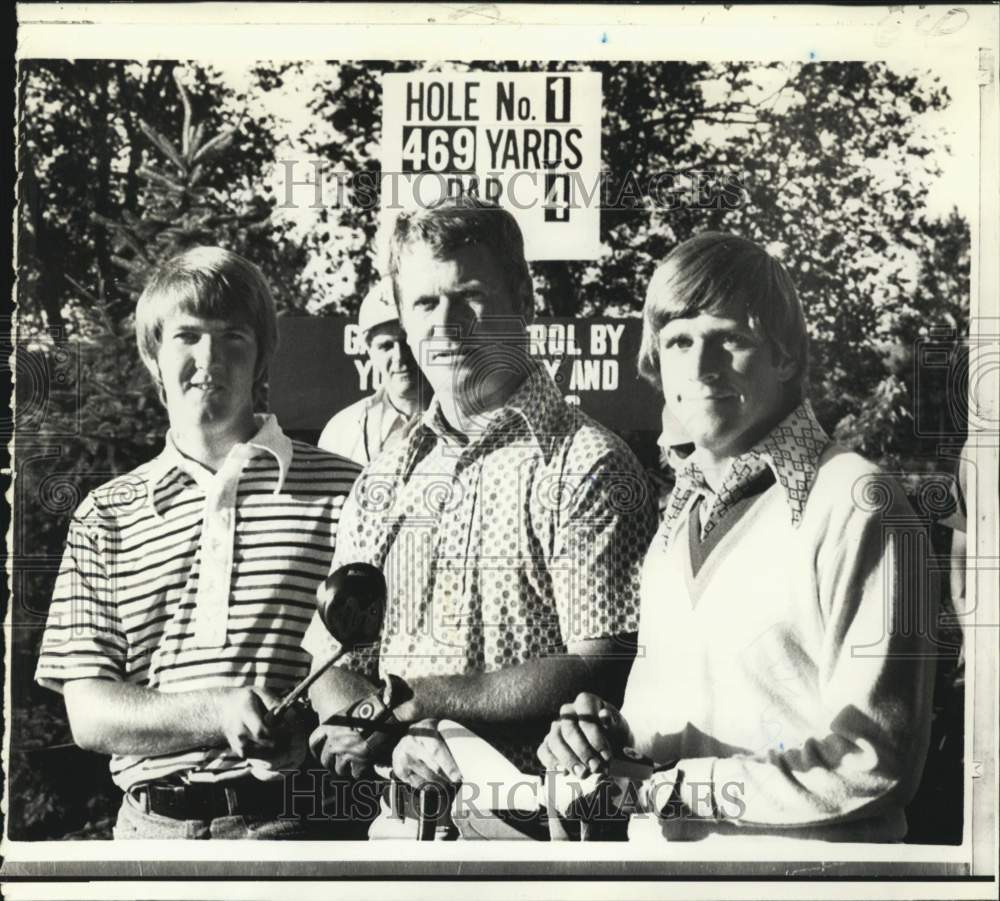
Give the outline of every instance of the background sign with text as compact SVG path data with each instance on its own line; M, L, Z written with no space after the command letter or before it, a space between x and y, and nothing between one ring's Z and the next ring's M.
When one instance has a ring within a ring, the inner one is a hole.
M417 73L383 75L382 173L396 173L394 189L381 192L384 208L425 206L445 194L472 193L498 202L514 214L523 232L528 260L593 259L601 253L599 240L602 90L600 72L536 73Z
M662 400L637 374L636 364L641 333L641 319L598 318L584 321L548 318L535 320L529 327L532 356L542 361L570 403L578 404L583 410L614 431L627 436L642 432L654 437L660 431ZM280 345L270 373L270 405L285 429L302 434L318 433L333 414L371 392L378 384L355 321L337 317L280 317Z

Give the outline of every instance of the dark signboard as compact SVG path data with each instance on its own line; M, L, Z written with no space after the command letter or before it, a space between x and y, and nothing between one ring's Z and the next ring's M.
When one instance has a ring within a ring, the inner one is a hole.
M602 318L583 321L568 319L538 319L529 327L533 354L548 368L570 403L578 403L583 410L636 445L654 443L660 430L662 402L654 390L638 376L636 365L641 332L641 320ZM372 367L353 320L331 317L281 317L279 347L271 372L271 407L286 430L301 435L316 435L335 412L374 390Z

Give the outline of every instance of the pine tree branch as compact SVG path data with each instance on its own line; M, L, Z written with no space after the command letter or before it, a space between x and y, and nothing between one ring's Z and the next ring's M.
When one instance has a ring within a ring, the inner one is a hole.
M172 71L173 79L178 89L184 110L184 114L182 130L182 152L185 157L189 156L192 140L191 124L192 118L192 109L189 95L182 82L179 71L176 68Z
M138 170L138 174L142 177L155 182L168 189L182 195L187 190L186 186L179 183L147 167L143 166Z
M234 126L226 129L206 143L194 156L192 162L195 163L203 163L223 152L230 146L237 130Z
M143 132L178 168L182 172L186 170L186 165L171 141L162 135L140 117L139 122L140 127Z
M189 166L194 163L194 158L203 141L204 135L204 122L199 122L193 128L188 147L185 150L185 158Z
M88 300L95 305L100 305L101 301L99 297L85 287L78 281L67 273L64 273L64 278L67 281Z

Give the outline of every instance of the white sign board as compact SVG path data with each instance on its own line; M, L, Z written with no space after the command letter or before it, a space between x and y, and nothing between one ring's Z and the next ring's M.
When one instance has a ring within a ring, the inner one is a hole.
M515 215L524 235L528 260L595 259L599 254L602 76L595 72L521 73L452 73L415 72L383 75L382 204L385 213L430 204L446 194L472 193L495 200Z

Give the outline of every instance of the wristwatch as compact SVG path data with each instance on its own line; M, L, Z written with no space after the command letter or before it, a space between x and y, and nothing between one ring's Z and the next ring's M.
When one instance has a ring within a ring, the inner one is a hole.
M365 741L369 749L369 758L376 764L388 763L393 749L406 730L406 725L398 722L393 713L394 709L413 697L413 691L403 678L390 673L373 693L353 703L330 718L332 720L346 716L356 720L366 721L353 727Z

